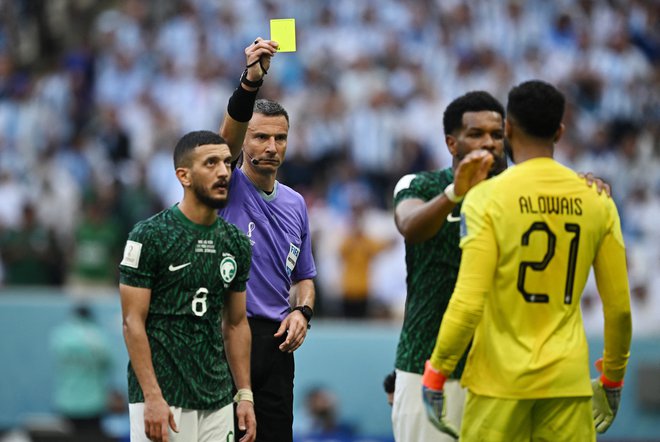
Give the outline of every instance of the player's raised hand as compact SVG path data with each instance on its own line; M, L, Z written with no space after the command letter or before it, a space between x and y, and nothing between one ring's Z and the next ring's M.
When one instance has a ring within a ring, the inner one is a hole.
M471 188L488 177L489 171L495 160L493 153L484 149L480 149L469 153L461 160L456 169L454 180L454 191L456 195L460 197L465 195Z
M270 40L265 40L260 37L257 37L254 42L245 48L246 63L247 69L247 79L252 82L260 82L270 69L271 59L277 51L278 43Z

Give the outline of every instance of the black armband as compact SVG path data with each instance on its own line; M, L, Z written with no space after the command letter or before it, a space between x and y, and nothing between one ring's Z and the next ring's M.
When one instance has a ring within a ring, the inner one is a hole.
M248 91L239 85L235 90L229 100L227 107L227 112L230 117L239 122L247 122L252 118L254 104L256 100L257 91Z

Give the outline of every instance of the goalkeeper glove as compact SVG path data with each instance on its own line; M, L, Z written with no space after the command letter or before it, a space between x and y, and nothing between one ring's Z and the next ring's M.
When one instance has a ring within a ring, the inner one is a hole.
M443 388L446 377L432 367L428 359L425 364L425 368L422 380L422 390L423 400L428 419L440 431L458 440L459 435L457 431L445 418L445 404Z
M623 385L623 381L617 382L608 380L602 373L602 359L599 359L595 364L601 376L591 381L593 393L592 406L595 428L598 433L602 433L606 432L613 422L619 407L621 391Z

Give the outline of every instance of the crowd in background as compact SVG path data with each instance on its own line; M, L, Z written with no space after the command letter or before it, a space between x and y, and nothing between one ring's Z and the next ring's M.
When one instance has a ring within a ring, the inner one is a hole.
M402 312L405 295L405 270L402 239L395 230L391 212L392 187L403 174L450 165L442 125L442 113L448 101L470 90L484 89L504 102L511 86L534 77L554 83L567 95L566 134L556 147L558 160L577 170L592 172L610 182L621 214L627 245L637 330L659 332L660 276L654 271L660 264L660 47L660 8L657 0L467 0L322 0L301 2L292 0L186 1L0 0L0 255L3 286L42 285L70 288L116 287L117 265L128 230L134 223L178 201L183 193L173 173L172 150L177 139L189 130L218 129L228 100L245 65L243 50L256 36L269 37L269 19L296 17L298 52L277 54L259 95L281 101L292 117L287 159L278 178L303 194L309 207L318 269L319 314L342 316L344 282L366 272L368 307L364 316L391 316ZM362 257L340 251L343 236L365 235L383 247ZM598 313L596 288L588 287L583 300L589 328L591 311ZM341 262L349 256L361 265Z

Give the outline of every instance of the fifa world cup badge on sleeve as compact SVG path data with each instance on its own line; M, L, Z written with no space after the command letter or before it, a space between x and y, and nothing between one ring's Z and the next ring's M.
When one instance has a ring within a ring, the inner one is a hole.
M127 240L124 251L123 258L120 264L125 266L134 268L138 269L141 252L142 244L131 240Z
M292 272L294 269L298 259L300 252L300 248L296 246L292 243L290 243L290 248L289 253L286 260L286 271L288 276L291 276Z
M462 238L466 236L467 236L468 232L465 214L461 212L460 219L460 237Z

